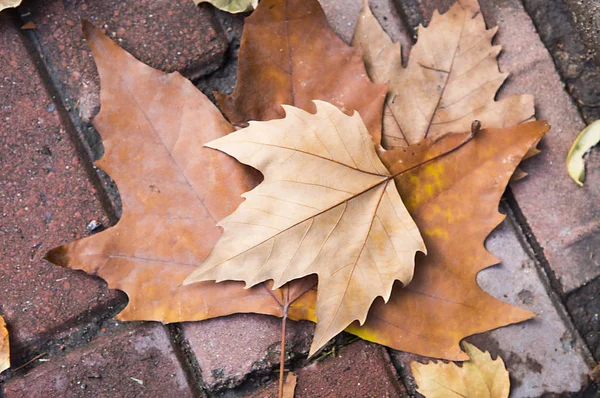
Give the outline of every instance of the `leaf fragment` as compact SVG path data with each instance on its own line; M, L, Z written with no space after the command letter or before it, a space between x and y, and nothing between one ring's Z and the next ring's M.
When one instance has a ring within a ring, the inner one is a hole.
M238 13L250 11L254 10L258 5L258 0L193 0L195 5L206 2L211 4L220 10L232 13Z
M283 117L281 105L291 105L310 112L316 111L311 100L322 100L335 105L347 114L358 111L370 132L379 133L381 129L381 108L385 97L386 87L371 82L366 73L359 49L348 46L333 32L320 5L317 0L263 0L250 17L246 18L239 54L237 84L232 95L215 94L221 108L232 124L244 127L249 120L269 120Z
M5 9L10 8L14 8L18 7L21 3L22 0L0 0L0 12Z
M0 373L11 367L10 366L10 357L9 336L8 331L4 320L2 316L0 316Z
M422 239L394 186L392 176L378 158L371 139L359 115L347 116L331 104L315 100L317 112L313 114L285 105L286 118L264 122L252 122L246 127L206 145L222 151L262 172L264 180L258 187L244 194L246 200L229 216L218 223L225 230L222 237L206 260L185 282L243 280L249 287L272 278L275 287L311 274L318 274L319 284L316 308L317 323L310 356L356 319L362 324L374 299L379 296L388 299L395 279L406 285L412 280L415 252L426 251Z
M483 352L473 345L465 342L464 347L469 357L468 361L463 362L461 367L453 363L433 362L426 364L412 361L411 366L413 375L418 386L417 391L427 398L467 397L494 398L508 398L510 390L509 374L501 357L493 360L488 352Z
M516 95L497 101L493 100L497 91L509 75L499 71L496 59L502 47L490 44L498 28L486 30L485 23L476 1L458 2L443 15L435 11L428 27L419 26L417 43L411 50L407 68L402 67L400 44L392 42L371 12L365 0L356 28L352 44L363 48L363 58L370 77L377 83L390 83L384 110L382 145L387 149L405 147L427 138L455 132L468 131L473 120L480 120L484 129L506 127L532 119L534 114L533 97L529 95Z
M572 179L579 185L583 186L585 178L585 164L584 155L588 153L592 148L600 143L600 120L597 120L585 128L576 138L568 154L566 162L567 170Z
M297 375L293 372L289 372L286 376L285 381L283 387L282 397L285 398L294 398L295 394L295 390L297 385Z

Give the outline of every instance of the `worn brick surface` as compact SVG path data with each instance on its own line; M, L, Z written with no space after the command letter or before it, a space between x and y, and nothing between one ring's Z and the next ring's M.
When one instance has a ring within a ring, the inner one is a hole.
M36 344L49 337L58 329L84 322L92 312L103 312L116 300L116 295L97 279L51 265L41 259L46 251L56 246L87 235L86 226L93 220L106 224L108 219L97 198L95 188L91 184L69 134L59 116L57 107L48 93L28 54L21 34L6 12L0 16L0 181L0 202L2 209L0 220L0 310L7 322L14 354L14 363L19 364L17 353L26 345Z
M572 315L575 323L582 336L586 341L592 352L596 360L600 360L600 279L596 279L569 296L567 300L567 307Z
M231 316L218 318L200 322L184 324L184 334L187 339L200 367L201 375L207 389L216 390L227 387L233 387L241 383L250 372L270 372L271 368L279 363L281 336L281 319L265 315L249 314L236 314ZM286 351L288 358L302 354L307 354L315 326L309 322L300 322L288 321L286 328Z
M63 0L53 1L33 0L25 3L19 10L26 18L35 22L37 26L36 33L47 61L55 74L66 103L76 110L84 122L95 114L99 105L98 96L98 77L88 48L84 42L80 26L80 18L87 18L137 58L153 67L167 72L178 71L190 78L195 78L214 70L221 64L227 46L227 42L222 30L215 20L210 7L195 7L192 1L112 0L108 1L79 1Z
M569 92L574 98L586 121L590 123L600 117L600 68L597 63L600 59L597 53L598 43L598 31L595 27L600 20L600 4L596 1L585 1L583 5L580 0L556 0L551 2L543 0L524 0L523 4L531 17L543 42L552 55L555 64ZM577 11L576 15L572 15L571 6ZM583 14L594 16L594 18L585 18Z
M391 398L408 397L406 390L401 383L386 351L383 347L360 340L340 350L337 355L297 370L297 383L294 398L330 397L343 398L366 397ZM273 383L262 390L257 391L249 396L256 398L277 397L277 383Z
M500 355L505 362L511 378L511 397L536 397L551 393L573 393L582 390L588 383L587 374L589 370L587 352L581 341L570 329L552 299L550 298L531 258L518 240L512 223L507 221L490 235L485 246L501 260L500 264L480 272L477 279L480 286L489 293L502 300L532 311L538 315L535 319L468 338L467 340L481 349L491 352L495 356ZM414 383L410 369L410 362L417 360L426 363L425 358L401 352L393 352L393 356L402 369L405 382L409 389L414 389Z
M127 331L112 335L106 335L85 346L67 353L63 356L50 357L48 362L38 365L26 374L9 380L4 387L4 397L9 398L36 397L58 398L77 397L194 397L193 392L173 350L164 326L153 323L140 326L133 326Z

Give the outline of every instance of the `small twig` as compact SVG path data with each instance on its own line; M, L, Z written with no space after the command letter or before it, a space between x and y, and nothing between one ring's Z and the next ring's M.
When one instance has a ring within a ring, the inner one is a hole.
M17 371L27 366L37 360L48 354L45 352L36 356L30 360L18 367L14 369L13 370L13 371Z

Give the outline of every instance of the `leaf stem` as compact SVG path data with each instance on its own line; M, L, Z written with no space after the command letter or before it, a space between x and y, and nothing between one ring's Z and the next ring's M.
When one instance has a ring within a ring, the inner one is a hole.
M286 295L283 307L283 311L281 333L280 359L279 376L279 386L278 397L283 398L283 386L284 382L285 362L285 353L286 331L286 322L288 313L289 303L289 285L286 291Z

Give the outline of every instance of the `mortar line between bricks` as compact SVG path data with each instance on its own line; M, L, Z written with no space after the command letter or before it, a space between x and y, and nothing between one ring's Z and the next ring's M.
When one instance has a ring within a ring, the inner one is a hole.
M574 339L579 341L580 345L583 349L584 359L590 368L593 368L596 364L592 354L590 348L579 332L574 323L570 313L566 307L565 299L560 282L556 277L547 260L524 215L520 209L509 185L504 195L505 199L505 205L500 207L505 209L507 214L506 220L512 223L516 231L516 236L527 253L533 260L537 272L554 307L557 311L568 331L572 334Z
M165 325L167 329L172 346L186 376L187 381L195 396L201 397L206 396L205 384L203 379L198 361L192 350L189 342L185 337L181 323L174 323Z
M45 50L37 33L35 30L24 30L24 36L29 40L30 44L29 49L31 58L33 59L38 71L42 77L43 84L45 85L57 106L58 112L65 125L69 127L69 134L76 150L79 154L87 174L91 181L97 190L97 197L107 212L110 220L114 225L118 220L117 211L111 203L109 194L99 176L93 163L94 157L92 150L79 128L82 124L81 120L77 114L65 101L65 99L61 93L65 92L65 87L58 77L55 66L52 63L48 54ZM22 19L20 23L25 23Z

